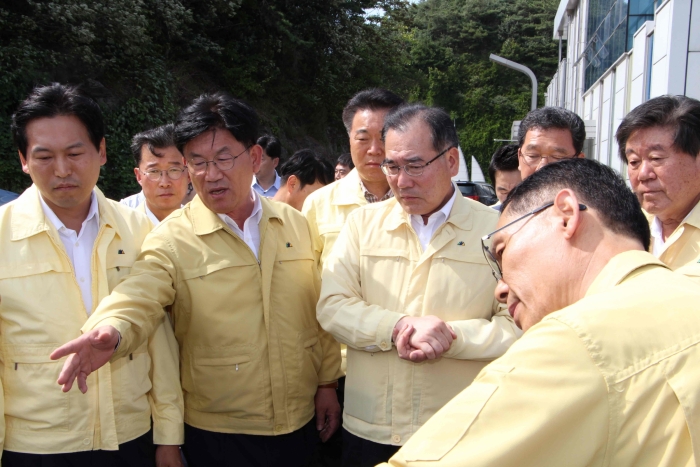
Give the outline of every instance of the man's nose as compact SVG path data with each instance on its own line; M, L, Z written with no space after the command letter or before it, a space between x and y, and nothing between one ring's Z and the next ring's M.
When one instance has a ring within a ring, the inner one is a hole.
M509 290L508 286L501 278L495 288L494 295L496 299L499 303L505 304L507 301Z
M641 163L638 173L638 179L643 181L657 178L655 172L650 162L645 160L644 159Z

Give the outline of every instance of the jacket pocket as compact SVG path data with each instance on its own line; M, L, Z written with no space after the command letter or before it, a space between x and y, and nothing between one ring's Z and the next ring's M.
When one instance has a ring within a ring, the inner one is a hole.
M373 353L347 348L347 374L345 390L345 412L349 415L370 424L381 425L387 425L391 416L390 411L391 407L388 403L389 393L389 377L391 370L391 359L398 360L395 352L381 352Z
M48 346L14 345L3 348L3 385L5 401L5 416L8 427L18 431L38 431L42 430L61 431L68 431L70 427L69 417L71 393L63 393L57 385L56 381L63 366L63 360L53 361L48 356L59 344Z
M111 364L113 383L113 393L115 408L126 415L149 412L150 406L147 394L149 393L152 387L150 374L151 360L148 350L148 342L145 342L133 352Z
M298 363L297 374L290 377L289 379L292 384L290 395L297 398L301 404L312 401L318 386L318 374L322 365L323 351L319 339L318 332L318 328L310 328L298 333L295 352L292 357L294 361Z
M260 363L261 355L253 345L240 345L224 347L198 347L192 350L190 369L191 379L194 390L192 408L201 412L214 413L225 413L232 417L242 419L265 419L265 398L266 392L263 383L263 373Z

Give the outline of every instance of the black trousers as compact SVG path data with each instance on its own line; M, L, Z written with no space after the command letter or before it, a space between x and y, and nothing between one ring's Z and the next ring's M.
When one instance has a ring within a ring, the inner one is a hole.
M306 467L312 462L319 440L314 418L300 429L288 434L272 436L220 433L203 430L185 424L185 443L182 450L190 467Z
M33 454L3 451L2 456L2 467L155 467L155 451L156 447L153 443L152 429L147 433L131 441L119 445L119 451L110 451L100 450L54 454Z
M342 467L373 467L380 463L387 462L400 448L400 446L388 445L378 443L361 438L343 429Z

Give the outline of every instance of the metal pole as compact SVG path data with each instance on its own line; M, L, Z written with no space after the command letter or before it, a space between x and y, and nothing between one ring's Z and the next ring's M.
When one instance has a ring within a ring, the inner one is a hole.
M504 66L515 70L523 73L530 77L532 83L532 87L531 110L535 110L537 107L537 80L534 73L529 68L525 66L501 57L490 53L489 59L495 62Z

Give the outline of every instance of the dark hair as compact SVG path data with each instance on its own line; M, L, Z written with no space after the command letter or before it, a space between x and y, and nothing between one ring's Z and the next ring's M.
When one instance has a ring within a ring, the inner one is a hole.
M53 83L46 86L36 87L32 92L19 106L16 112L12 115L11 130L13 140L22 155L26 157L27 143L26 126L33 120L40 118L50 118L60 116L74 116L79 119L86 129L93 145L98 149L105 134L105 128L102 113L97 102L86 93L81 87Z
M142 157L142 149L145 144L150 152L159 157L163 157L155 149L164 149L172 146L176 146L174 125L171 123L136 134L132 139L130 148L136 164L139 167Z
M396 108L390 112L386 117L382 131L382 141L384 141L388 131L393 130L401 132L405 132L414 119L419 119L428 125L430 129L433 148L437 151L441 151L449 147L458 147L459 143L457 133L453 123L449 116L444 110L434 107L430 107L420 104L407 104Z
M508 144L500 147L494 152L489 165L488 170L490 178L493 184L495 184L496 171L506 172L518 170L518 150L519 146L516 144Z
M325 185L334 182L334 168L329 162L310 149L303 149L296 152L286 161L281 165L279 173L283 183L285 185L290 175L294 175L299 179L301 188L319 181Z
M371 88L359 92L350 99L343 110L342 115L342 119L347 132L350 133L353 119L357 111L364 110L390 110L404 103L402 98L390 91L378 88Z
M650 240L649 224L636 197L616 171L593 160L578 158L564 160L555 164L548 164L524 180L510 192L502 207L501 212L508 210L516 214L524 214L552 200L558 191L568 188L572 190L583 204L595 211L607 228L613 232L639 240L645 249L649 250Z
M573 145L577 156L582 151L586 136L585 125L582 119L576 114L566 109L558 107L544 107L530 111L520 123L518 134L518 140L519 148L523 146L527 132L532 129L562 129L569 130L571 134Z
M695 158L700 151L700 101L684 96L676 96L664 95L650 100L636 107L625 116L616 133L620 156L623 161L627 163L626 150L626 144L631 134L636 131L653 127L664 127L674 131L673 144L674 148Z
M337 165L339 164L350 168L351 170L355 167L350 153L342 153L338 158L336 164Z
M281 158L281 145L278 139L271 135L264 135L257 139L257 144L261 146L267 155L271 158Z
M194 100L192 104L180 112L175 123L175 132L178 149L184 154L184 146L198 136L212 129L224 129L229 131L234 138L246 147L256 144L259 121L256 111L246 103L221 92L213 94L204 94Z

